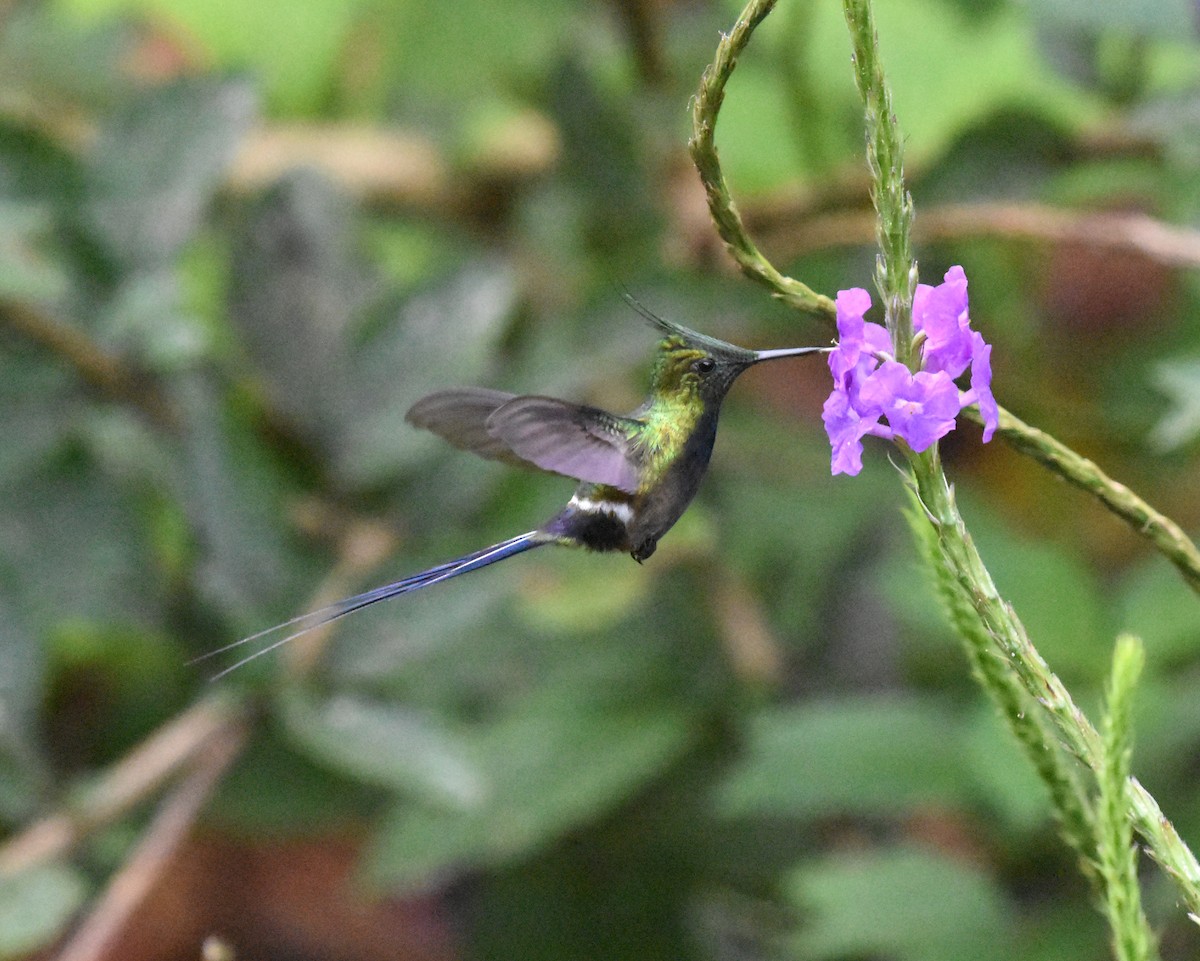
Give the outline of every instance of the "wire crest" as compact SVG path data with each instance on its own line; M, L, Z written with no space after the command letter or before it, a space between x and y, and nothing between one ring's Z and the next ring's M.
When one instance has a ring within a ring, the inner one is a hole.
M670 336L676 336L684 340L688 346L700 349L709 353L722 355L732 358L749 359L753 358L753 352L747 349L698 332L656 314L643 304L626 289L621 289L621 296L640 316L653 326Z

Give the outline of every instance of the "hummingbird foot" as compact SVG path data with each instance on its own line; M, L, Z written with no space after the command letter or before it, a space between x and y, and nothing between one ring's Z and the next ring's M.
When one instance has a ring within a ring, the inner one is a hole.
M631 553L632 558L640 564L646 559L653 555L656 549L657 544L657 540L652 538L648 538L635 545Z

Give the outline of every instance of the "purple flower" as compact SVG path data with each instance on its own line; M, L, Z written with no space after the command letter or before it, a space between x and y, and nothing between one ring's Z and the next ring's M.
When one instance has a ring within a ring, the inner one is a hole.
M895 361L885 361L868 379L861 389L862 400L873 409L879 409L887 419L895 436L903 438L916 453L923 451L951 430L961 407L959 392L950 376L944 371L911 373L905 365Z
M847 391L835 389L824 402L822 417L833 450L831 468L833 474L844 473L853 476L861 472L863 447L861 438L878 426L879 414L872 417L863 417L852 404Z
M924 333L926 339L923 346L923 369L934 372L945 370L953 380L966 370L972 359L972 334L968 312L967 279L961 266L954 266L946 273L943 284L936 287L919 284L913 301L913 328L915 334Z
M977 332L972 332L972 350L970 388L962 397L962 407L977 403L984 425L982 439L984 443L989 442L998 426L999 417L997 404L990 388L992 374L990 360L992 346L984 341L982 335Z
M837 311L838 345L829 355L828 362L836 384L846 386L855 370L864 375L877 364L874 354L891 352L891 341L886 329L881 325L864 321L864 315L871 305L870 293L860 287L838 292L836 301Z
M889 335L881 325L864 321L871 302L869 293L858 287L837 293L838 344L827 359L835 385L824 406L822 416L832 448L832 472L854 475L861 471L862 438L869 434L889 439L901 438L917 453L925 450L954 428L957 415L964 407L977 403L984 423L983 442L989 441L998 425L998 408L991 390L990 345L970 327L966 274L960 266L954 266L939 286L919 285L913 301L913 327L921 347L922 369L915 373L892 358ZM970 368L970 389L961 392L953 382Z

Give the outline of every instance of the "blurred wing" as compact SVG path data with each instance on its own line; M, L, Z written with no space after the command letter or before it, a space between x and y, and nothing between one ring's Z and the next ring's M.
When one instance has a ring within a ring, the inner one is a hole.
M616 416L600 409L540 396L520 396L512 399L495 409L486 422L486 430L493 438L519 457L543 469L585 481L610 485L634 494L638 490L640 467L630 439L640 426L637 421Z
M482 388L467 387L443 390L428 395L416 402L406 414L406 420L413 426L431 431L457 448L477 454L482 457L522 466L529 466L528 462L515 455L503 440L490 434L485 424L496 410L514 399L516 394Z

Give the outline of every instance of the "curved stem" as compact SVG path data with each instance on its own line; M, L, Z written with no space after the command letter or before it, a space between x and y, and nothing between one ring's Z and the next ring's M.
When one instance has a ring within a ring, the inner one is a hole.
M714 224L731 255L746 275L769 288L775 297L806 312L817 315L832 326L836 321L836 307L832 299L816 293L799 281L780 273L754 244L733 201L721 167L714 140L717 117L724 98L725 88L738 59L756 28L773 8L777 0L751 0L728 35L723 36L712 64L705 71L693 105L693 135L688 145L705 190ZM998 435L1014 449L1030 457L1085 492L1091 494L1174 564L1190 587L1200 594L1200 552L1179 526L1146 503L1126 486L1105 475L1096 465L1001 407ZM965 414L978 423L978 413L971 408ZM902 191L897 216L905 214Z
M734 69L738 55L747 43L754 30L775 6L776 0L753 0L743 11L730 33L722 36L713 62L704 72L699 90L692 104L693 135L689 141L689 151L705 189L711 216L732 257L746 275L771 289L775 297L803 311L833 318L836 314L834 302L795 279L781 274L762 254L750 239L733 201L722 171L714 140L717 117L724 98L725 87Z

